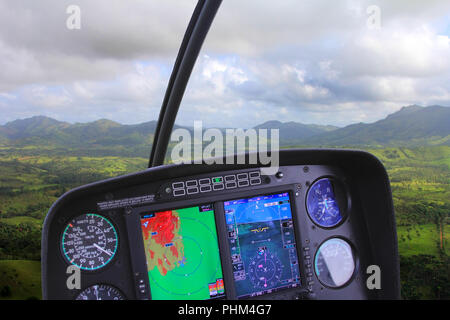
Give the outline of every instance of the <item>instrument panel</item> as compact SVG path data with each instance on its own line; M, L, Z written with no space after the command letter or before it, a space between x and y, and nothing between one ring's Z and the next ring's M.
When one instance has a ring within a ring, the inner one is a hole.
M138 299L147 300L270 299L373 299L396 294L395 281L381 291L369 290L366 285L368 265L384 265L392 263L383 258L390 249L395 259L396 247L383 248L374 242L374 229L383 225L382 221L371 225L372 220L390 220L389 214L369 217L368 210L374 209L370 202L364 202L366 192L359 187L361 174L350 174L345 166L332 164L282 165L275 175L267 175L258 167L221 170L190 175L177 175L175 171L184 173L201 169L192 164L187 171L185 165L151 169L141 173L109 180L77 189L65 195L51 208L44 225L42 262L44 299L108 300ZM67 270L72 265L79 269L80 280L78 288L68 285L70 274ZM395 272L390 271L384 277L396 279ZM381 195L372 195L378 202ZM386 235L395 238L395 234Z

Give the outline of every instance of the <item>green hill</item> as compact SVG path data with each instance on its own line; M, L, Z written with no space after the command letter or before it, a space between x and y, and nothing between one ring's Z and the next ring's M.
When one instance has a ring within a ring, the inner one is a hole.
M414 105L405 107L381 120L368 124L364 123L352 124L343 128L291 122L269 121L254 127L254 129L279 129L280 139L280 145L327 146L358 146L371 147L402 146L409 147L431 145L450 145L450 108L441 106L422 107ZM128 154L147 156L156 128L156 121L152 121L134 125L124 125L104 119L88 123L81 123L71 124L40 116L26 119L16 120L0 127L0 145L21 148L27 146L46 146L94 150L101 155L123 155L127 154L124 149L128 150ZM193 131L190 127L175 126L175 128L183 128Z
M310 124L305 124L294 122L282 122L273 120L275 121L268 121L260 125L254 127L255 130L262 129L278 129L281 142L280 140L281 145L290 145L295 144L299 142L299 140L309 138L326 132L330 132L338 129L338 127L332 126L325 126Z
M415 106L404 107L399 111L388 116L386 118L370 124L359 123L335 130L329 133L325 133L312 137L302 143L309 145L318 145L343 146L347 145L360 146L407 146L430 145L450 145L450 108L439 106L421 107Z

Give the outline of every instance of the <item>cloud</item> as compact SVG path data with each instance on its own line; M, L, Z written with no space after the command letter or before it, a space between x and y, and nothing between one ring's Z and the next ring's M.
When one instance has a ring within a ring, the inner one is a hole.
M0 5L0 14L1 38L13 46L24 48L36 53L49 53L81 56L95 59L100 58L121 59L138 58L161 55L173 55L179 44L196 2L192 0L179 1L173 0L157 1L135 0L131 3L118 0L99 0L95 1L81 0L74 2L70 0L61 0L56 2L51 0L42 0L38 2L30 0L13 2L1 0ZM69 30L66 26L66 20L70 17L66 12L67 7L74 4L79 6L81 14L81 30Z
M450 33L450 5L449 1L389 0L304 1L286 0L279 2L255 0L228 0L223 2L208 36L187 88L177 121L191 126L193 120L203 119L207 126L249 127L266 120L278 119L284 121L342 125L362 121L375 121L407 104L433 104L450 105ZM19 1L0 0L0 111L3 115L0 123L18 118L42 114L69 121L85 121L107 118L124 123L133 123L157 119L174 60L196 1L101 0ZM75 3L81 8L81 30L67 30L66 25L66 7ZM367 8L370 4L380 7L381 29L375 30L367 28Z
M196 1L150 1L136 0L132 3L116 0L102 0L96 1L80 0L75 3L80 7L82 24L80 30L69 30L66 26L66 20L69 16L65 9L74 2L64 0L58 1L47 0L35 1L8 1L0 0L0 79L0 91L14 89L23 85L36 84L64 84L79 80L102 80L109 79L133 69L135 60L148 60L157 59L169 64L173 61Z

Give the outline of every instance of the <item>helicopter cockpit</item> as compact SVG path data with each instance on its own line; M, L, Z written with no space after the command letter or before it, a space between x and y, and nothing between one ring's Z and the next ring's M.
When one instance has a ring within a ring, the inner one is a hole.
M90 184L69 191L53 204L46 217L42 234L42 283L44 299L92 300L123 299L149 300L268 299L285 300L308 299L398 299L400 295L399 265L396 228L390 184L385 168L377 158L365 151L336 149L279 149L274 139L263 151L233 145L224 152L196 153L198 146L224 138L222 142L239 141L239 132L233 132L230 137L219 129L199 143L197 137L206 138L203 128L187 132L194 135L193 149L187 153L195 155L176 164L165 164L174 123L193 68L221 2L216 0L199 0L182 41L162 105L149 161L149 168L143 171ZM251 132L244 132L245 139L252 140Z

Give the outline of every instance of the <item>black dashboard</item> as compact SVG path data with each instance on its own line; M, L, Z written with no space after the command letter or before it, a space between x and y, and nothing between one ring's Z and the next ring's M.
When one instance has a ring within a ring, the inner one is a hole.
M323 150L281 150L280 166L276 173L268 175L258 165L205 165L187 164L163 166L77 188L62 196L51 208L44 223L42 246L42 273L43 295L45 299L137 299L141 300L271 299L399 299L399 266L395 225L389 182L384 168L376 158L365 151ZM368 267L374 265L381 270L381 285L375 289L367 287ZM74 268L79 270L79 285L69 284Z

